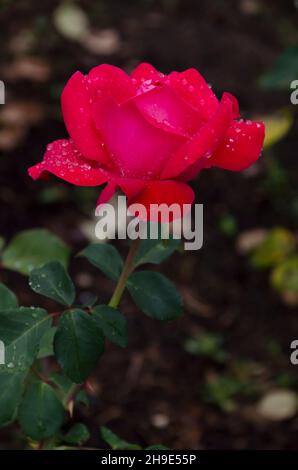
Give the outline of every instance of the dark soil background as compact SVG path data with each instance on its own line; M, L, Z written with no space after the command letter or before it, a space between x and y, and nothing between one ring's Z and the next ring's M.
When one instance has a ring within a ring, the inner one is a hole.
M297 449L298 416L294 413L288 420L274 421L257 414L260 397L277 388L297 391L297 368L290 363L290 342L298 336L297 307L287 304L270 288L268 272L253 270L246 257L237 250L237 241L240 234L249 229L283 226L294 232L297 228L297 212L289 210L293 198L297 196L297 122L286 138L264 154L261 160L252 170L239 174L213 170L203 172L194 184L198 202L204 202L204 246L199 252L177 253L161 268L178 286L185 299L185 315L171 324L161 324L149 319L135 309L128 296L123 297L122 308L129 320L129 347L123 351L110 345L88 387L91 400L91 408L80 406L74 416L89 425L92 432L91 446L100 446L99 425L106 425L123 438L144 446L160 443L174 449ZM103 61L131 70L139 61L148 61L164 72L196 66L212 85L218 96L225 90L237 95L244 118L272 112L289 105L289 92L264 91L258 87L258 78L271 67L278 54L298 39L297 26L298 12L291 1L240 0L220 1L171 0L105 1L85 0L77 3L87 15L94 31L105 30L104 38L96 50L67 37L54 26L53 13L60 2L51 0L7 0L0 3L0 38L1 42L0 77L6 84L6 106L14 102L11 116L2 117L0 126L0 235L8 239L21 230L34 227L48 228L64 239L76 252L88 242L82 230L82 223L91 220L98 191L75 188L56 180L34 183L27 177L27 168L41 159L46 143L66 135L59 108L60 91L68 78L77 68L84 72ZM92 291L104 302L111 296L114 286L84 260L74 259L71 270L83 296ZM199 333L222 335L224 352L230 359L224 363L187 352L184 341ZM17 292L25 306L40 302L27 288L27 279L15 273L1 270L0 279ZM249 382L250 392L231 392L224 383L212 403L205 386L222 377L231 377L235 383ZM0 448L22 448L24 444L18 430L13 426L0 431ZM270 186L270 158L277 160L287 176L288 187ZM233 220L233 231L223 228L226 220ZM127 246L119 244L119 249L124 253ZM225 406L232 399L233 407Z

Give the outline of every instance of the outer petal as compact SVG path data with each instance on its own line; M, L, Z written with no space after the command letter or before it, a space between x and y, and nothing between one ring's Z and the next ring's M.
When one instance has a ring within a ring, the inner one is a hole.
M186 140L182 137L165 132L149 124L131 101L119 107L111 97L94 103L93 110L94 118L96 125L100 131L109 150L115 165L117 165L120 177L133 178L151 179L158 176L164 164L175 150Z
M116 182L118 186L126 195L129 198L135 197L137 195L144 189L147 183L145 180L139 179L118 178L117 180L116 178Z
M259 157L262 149L265 135L265 127L262 122L242 121L236 122L235 120L229 128L227 133L223 141L208 162L208 166L214 166L234 171L240 171L245 169L252 165Z
M87 88L92 100L96 101L100 99L112 96L117 103L117 104L121 104L133 97L136 93L136 87L129 76L124 71L117 67L106 64L102 64L91 69L87 77Z
M117 187L115 183L111 181L103 188L97 201L97 206L103 204L107 203L113 196L115 194Z
M87 158L105 163L108 163L108 157L102 144L103 143L99 133L94 124L91 112L91 107L90 98L86 88L86 78L80 72L76 72L68 81L63 91L61 99L62 110L65 124L70 135L74 141L77 147L83 155Z
M183 183L175 181L149 181L141 192L134 197L130 198L128 206L135 203L143 205L146 209L148 217L145 219L153 221L166 222L167 220L162 219L159 212L150 205L157 205L166 204L168 208L173 204L177 205L177 208L180 215L169 212L170 217L168 221L182 217L190 210L190 205L193 203L194 197L194 192L189 186ZM166 209L165 215L166 219L168 213ZM188 205L189 207L184 207L184 205Z
M225 135L232 121L235 114L235 104L230 95L225 93L215 114L197 133L174 153L165 166L161 174L161 178L166 179L175 177L179 175L195 163L201 158L210 158L217 147Z
M35 180L39 178L44 172L49 172L66 181L75 185L82 186L96 186L108 181L111 177L111 175L97 166L93 165L81 155L75 146L72 140L57 140L47 146L47 150L44 155L43 161L32 167L28 171L30 176Z
M203 119L208 120L216 112L218 105L218 101L215 95L204 79L197 70L192 68L182 72L171 72L167 78L169 85L191 106L198 111Z
M146 184L146 181L138 179L133 179L121 178L117 177L112 177L111 181L107 185L102 191L97 202L97 206L98 205L108 202L114 194L119 187L127 197L130 198L134 197L143 190Z

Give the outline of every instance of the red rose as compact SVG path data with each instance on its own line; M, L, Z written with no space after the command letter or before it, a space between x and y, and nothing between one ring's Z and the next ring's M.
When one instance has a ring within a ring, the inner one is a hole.
M202 168L217 167L237 171L247 168L259 158L264 138L264 123L239 120L238 102L230 93L224 93L220 102L200 74L194 69L163 75L148 63L142 63L129 75L117 67L104 64L93 68L86 77L77 71L65 86L62 96L62 110L66 126L71 138L67 140L58 140L48 145L43 161L29 169L30 176L35 180L44 172L49 172L75 185L95 186L107 183L99 198L99 203L108 201L118 187L128 196L128 203L142 203L148 208L149 203L191 204L195 195L186 182L195 177Z

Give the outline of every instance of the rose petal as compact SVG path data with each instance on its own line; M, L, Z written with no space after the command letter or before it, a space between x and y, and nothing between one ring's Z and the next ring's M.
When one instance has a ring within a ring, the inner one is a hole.
M177 178L180 181L186 182L194 179L199 174L201 170L205 168L209 161L209 157L203 157L201 158L200 158L193 164L180 174Z
M133 179L122 178L116 177L112 177L111 181L108 184L102 191L98 200L97 205L103 204L109 201L114 194L119 187L127 197L130 198L135 196L143 190L146 184L145 180Z
M141 204L145 207L148 217L144 220L149 220L157 222L161 222L172 221L173 219L182 217L187 214L194 199L194 192L189 186L181 182L173 181L151 181L146 184L144 189L136 196L129 199L128 203L128 207L134 204ZM169 214L169 219L167 220L168 211L163 212L165 219L163 219L157 209L150 205L156 205L165 204L169 209L172 204L175 204L179 215L171 212ZM140 212L140 218L143 218L141 214Z
M177 148L185 141L182 137L165 132L149 124L131 101L119 107L112 98L108 98L97 102L93 106L93 113L95 122L110 152L111 157L118 168L119 173L122 177L133 178L151 179L158 176L164 163Z
M148 80L158 81L164 77L164 74L161 73L154 68L151 64L147 63L141 63L132 71L131 76L133 83L135 83L137 87L141 86L142 84Z
M96 101L99 99L105 98L109 96L113 97L117 104L121 104L133 97L136 93L136 87L129 76L124 71L117 67L106 64L102 64L91 69L87 77L87 88L92 100Z
M93 165L81 155L74 144L72 140L58 140L48 145L42 162L32 167L28 170L30 176L35 180L39 178L44 172L49 172L66 181L75 185L82 186L96 186L108 181L111 177L111 175L102 169Z
M228 92L225 92L223 95L226 97L224 98L229 98L230 102L231 102L232 106L233 119L237 119L240 117L239 110L239 104L237 99L235 96Z
M115 181L119 187L124 193L128 198L134 197L142 191L146 185L146 181L142 179L117 178Z
M80 72L76 72L68 81L63 91L61 99L62 111L66 127L70 135L74 141L77 147L83 155L87 158L104 163L108 163L109 159L102 144L103 143L99 133L94 124L91 112L90 98L86 89L86 79Z
M134 100L138 108L144 116L150 123L163 130L187 137L193 135L204 123L199 114L182 99L177 94L174 90L166 86L157 86L150 91L137 96Z
M183 172L201 158L210 158L216 148L224 137L230 125L235 113L234 103L229 94L224 93L218 109L215 114L195 135L176 151L168 161L161 174L161 178L166 179L175 177Z
M169 74L166 81L178 94L182 98L191 106L198 111L202 119L207 120L215 113L218 107L218 101L215 95L204 79L197 70L192 68L182 72L173 72Z
M113 196L115 194L117 187L115 183L116 182L108 182L108 184L103 188L97 201L97 206L103 204L107 203Z
M208 162L208 166L217 167L234 171L240 171L245 169L252 165L259 158L263 145L265 134L265 127L262 122L242 121L236 122L235 120L229 128L224 139Z

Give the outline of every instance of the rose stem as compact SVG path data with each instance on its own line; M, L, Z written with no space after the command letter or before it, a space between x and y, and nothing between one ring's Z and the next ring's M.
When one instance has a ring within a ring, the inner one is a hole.
M114 308L117 308L121 299L123 293L125 289L126 283L130 274L131 274L134 269L134 259L138 250L139 246L140 239L138 238L132 242L126 259L124 265L122 272L120 276L114 292L110 301L108 305Z

